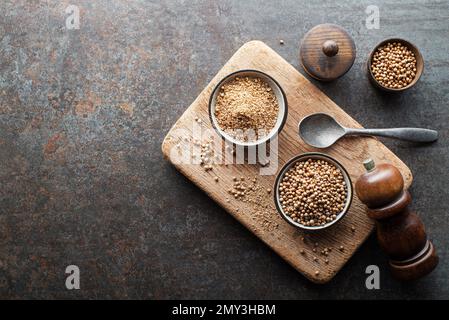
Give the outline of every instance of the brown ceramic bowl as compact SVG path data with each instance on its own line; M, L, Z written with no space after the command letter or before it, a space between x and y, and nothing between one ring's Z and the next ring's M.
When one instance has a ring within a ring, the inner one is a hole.
M397 38L391 38L383 41L378 44L372 51L367 62L368 75L372 84L376 87L382 90L393 93L400 92L404 91L412 87L417 83L420 78L424 68L424 61L422 56L419 50L415 45L410 42L403 39ZM397 89L393 88L389 88L382 85L375 79L371 69L371 65L374 54L378 48L385 45L390 42L398 42L405 46L413 52L415 56L417 63L417 69L415 77L411 83L406 86L402 88Z
M309 231L317 231L325 229L335 224L344 217L350 208L353 196L353 186L348 172L336 159L326 154L315 152L308 153L305 153L294 157L285 164L279 172L276 178L274 186L274 199L277 210L282 218L292 225L301 229ZM342 172L347 188L347 196L345 205L342 211L338 214L336 219L323 225L317 226L307 226L293 220L289 215L285 213L281 206L279 190L279 186L287 171L299 161L305 161L308 159L314 159L323 160L333 165Z

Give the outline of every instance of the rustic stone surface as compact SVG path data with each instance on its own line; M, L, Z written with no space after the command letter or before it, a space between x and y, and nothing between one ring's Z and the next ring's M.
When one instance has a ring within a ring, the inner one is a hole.
M0 298L376 298L446 298L449 293L449 269L447 265L449 194L447 185L449 95L448 64L449 3L442 1L379 1L381 30L368 30L365 25L367 1L266 1L110 1L42 1L8 0L0 3ZM224 63L244 43L255 38L265 42L298 68L298 44L305 32L315 25L324 22L339 23L353 35L357 49L357 58L351 70L339 80L326 84L314 82L338 104L365 126L415 126L432 127L440 131L440 140L431 146L418 146L392 141L384 141L414 171L413 208L419 212L440 255L441 263L438 269L424 280L406 286L396 282L388 275L386 260L372 237L330 283L321 287L310 283L203 194L163 159L160 146L166 132ZM424 74L415 88L401 95L391 95L377 91L371 86L365 73L367 56L376 43L392 35L409 39L421 49L425 62ZM365 267L371 264L380 265L382 290L365 290ZM64 269L71 263L81 268L81 290L66 291ZM80 6L81 21L80 30L66 30L64 9L70 4Z

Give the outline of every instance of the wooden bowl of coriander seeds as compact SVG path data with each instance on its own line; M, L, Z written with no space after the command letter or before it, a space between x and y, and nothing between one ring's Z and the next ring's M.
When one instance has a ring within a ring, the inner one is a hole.
M223 78L214 88L209 100L209 115L212 126L222 138L233 144L245 147L253 147L267 142L281 131L286 121L288 110L286 94L277 81L269 75L261 71L248 69L249 70L240 70L232 73Z
M398 38L392 38L385 40L378 44L370 54L367 65L368 69L368 75L374 86L384 91L393 93L404 91L414 86L418 81L422 74L424 67L424 63L422 55L416 46L408 41Z
M309 231L316 231L325 229L333 225L342 219L349 209L352 201L353 193L352 183L349 175L345 168L335 159L323 153L306 153L297 156L288 161L281 169L275 181L274 190L274 197L275 205L282 218L292 225L301 229Z

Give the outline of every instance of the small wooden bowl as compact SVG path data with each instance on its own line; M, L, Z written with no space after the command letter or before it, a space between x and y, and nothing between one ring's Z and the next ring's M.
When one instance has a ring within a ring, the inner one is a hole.
M397 38L391 38L383 41L378 44L372 51L367 62L368 74L370 80L373 85L378 88L384 91L389 92L395 93L404 91L412 87L417 83L420 78L424 68L424 61L422 56L419 50L415 45L408 41L403 39ZM373 57L378 48L392 42L398 42L405 46L413 52L415 56L416 60L416 69L417 69L415 77L411 83L406 86L402 88L389 88L382 85L376 80L372 72L371 67Z

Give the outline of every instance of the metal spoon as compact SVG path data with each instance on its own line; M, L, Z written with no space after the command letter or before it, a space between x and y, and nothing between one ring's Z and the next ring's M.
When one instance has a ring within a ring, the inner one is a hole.
M399 139L414 142L432 142L438 140L438 132L434 130L418 128L403 128L381 129L356 129L343 127L330 115L322 113L317 113L304 117L299 124L299 136L308 144L317 148L327 148L344 136L349 135L379 136Z

